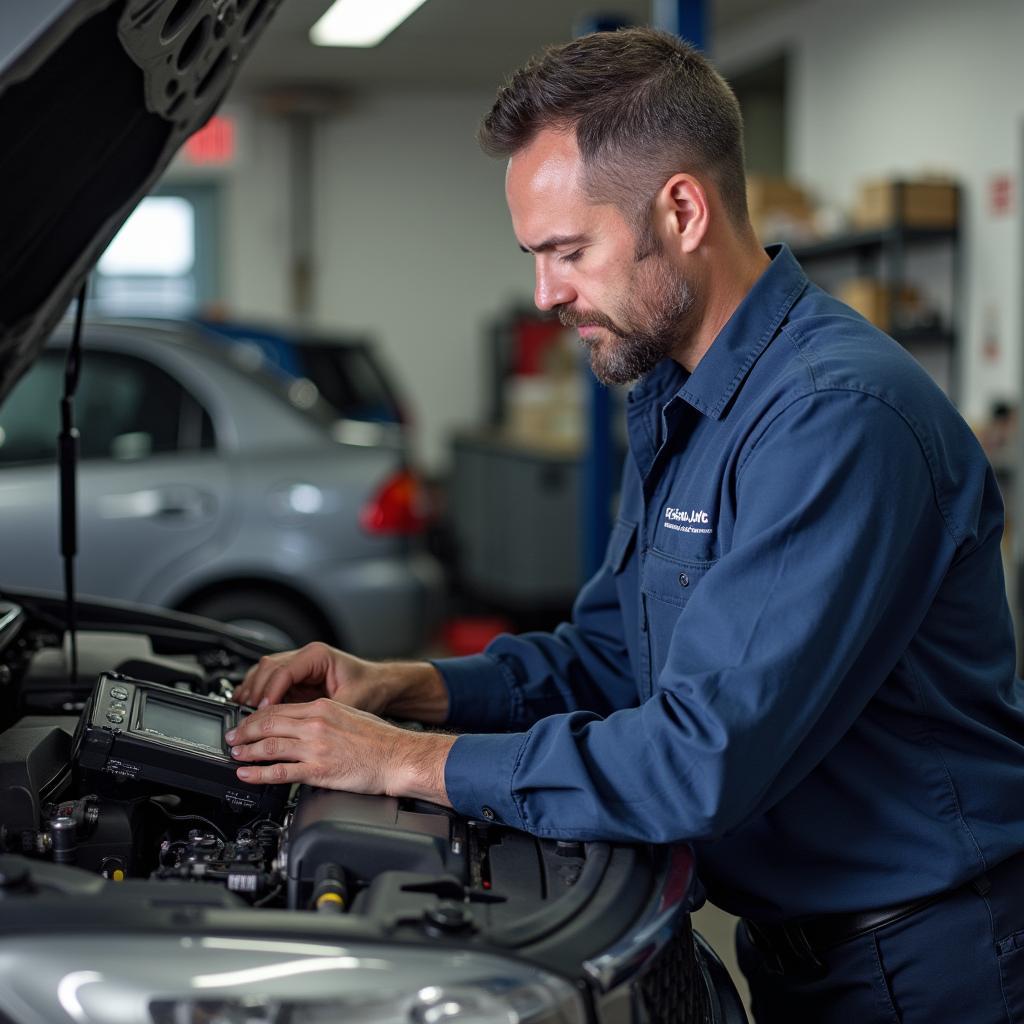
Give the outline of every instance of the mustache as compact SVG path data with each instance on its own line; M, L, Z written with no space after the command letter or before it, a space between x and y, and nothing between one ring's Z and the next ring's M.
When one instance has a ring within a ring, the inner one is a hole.
M558 306L557 315L561 324L566 327L597 326L607 329L618 336L622 336L622 332L609 317L597 311L582 311L569 306Z

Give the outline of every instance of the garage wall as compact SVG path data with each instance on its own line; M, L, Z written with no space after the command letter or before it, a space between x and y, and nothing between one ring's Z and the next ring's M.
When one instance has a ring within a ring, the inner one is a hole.
M386 95L361 102L345 116L323 124L315 160L319 239L316 319L323 324L373 332L411 396L423 457L435 469L444 463L450 430L477 422L485 405L484 335L490 319L514 301L529 302L532 294L532 264L516 245L503 198L504 166L480 153L474 137L478 119L493 101L492 93L476 95Z
M994 399L1018 395L1021 372L1021 300L1022 262L1017 215L994 217L988 207L988 185L996 174L1017 175L1024 116L1024 81L1019 52L1024 33L1024 6L1017 0L981 0L969 6L954 0L859 0L820 0L719 41L717 56L725 71L791 45L793 77L790 90L790 172L827 201L849 207L854 199L858 181L872 176L916 173L926 168L951 173L965 185L965 334L962 403L969 418L983 416ZM997 342L998 356L986 356L986 340Z
M288 244L290 217L287 185L290 167L287 130L280 119L258 115L243 108L229 108L238 119L240 149L235 167L224 181L222 219L225 292L228 307L231 311L255 317L281 318L288 310Z
M290 225L288 190L290 158L286 125L278 118L262 115L243 101L231 101L221 110L235 122L237 151L229 165L196 166L182 153L178 154L162 180L169 189L181 184L213 185L217 196L220 255L219 277L224 305L229 313L260 318L280 319L288 311L288 241Z

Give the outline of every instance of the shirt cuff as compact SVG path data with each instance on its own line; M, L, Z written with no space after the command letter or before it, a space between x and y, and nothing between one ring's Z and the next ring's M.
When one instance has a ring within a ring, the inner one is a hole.
M457 812L465 816L522 829L526 827L512 793L512 778L528 733L495 735L463 735L456 739L447 756L444 773L447 797Z
M431 662L441 674L448 691L449 709L445 725L457 727L463 726L480 729L491 727L508 729L512 718L513 701L505 672L494 659L484 654L456 658L438 659Z

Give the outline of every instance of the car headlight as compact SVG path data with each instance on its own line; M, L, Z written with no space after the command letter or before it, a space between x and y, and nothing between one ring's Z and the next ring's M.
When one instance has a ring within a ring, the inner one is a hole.
M214 936L183 938L137 935L116 936L72 935L55 938L32 937L0 942L0 1004L13 1021L69 1019L77 1024L141 1024L327 1024L342 1021L363 1024L582 1024L586 1019L581 997L572 984L551 973L489 953L409 946L333 945Z
M221 1000L186 1000L155 1001L149 1006L153 1024L311 1024L336 1024L340 1021L357 1021L361 1024L516 1024L527 1021L561 1021L567 1019L557 1011L547 987L535 984L500 993L457 986L431 986L411 996L397 993L368 1000L331 999L311 1002L294 998L285 1000L255 1000L250 997Z

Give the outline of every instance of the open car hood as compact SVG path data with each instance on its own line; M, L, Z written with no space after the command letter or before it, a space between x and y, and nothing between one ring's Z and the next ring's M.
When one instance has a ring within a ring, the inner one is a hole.
M0 4L0 126L5 126L0 150L0 358L0 401L32 362L89 271L142 197L148 192L183 141L205 123L221 101L243 60L281 0L13 0Z

